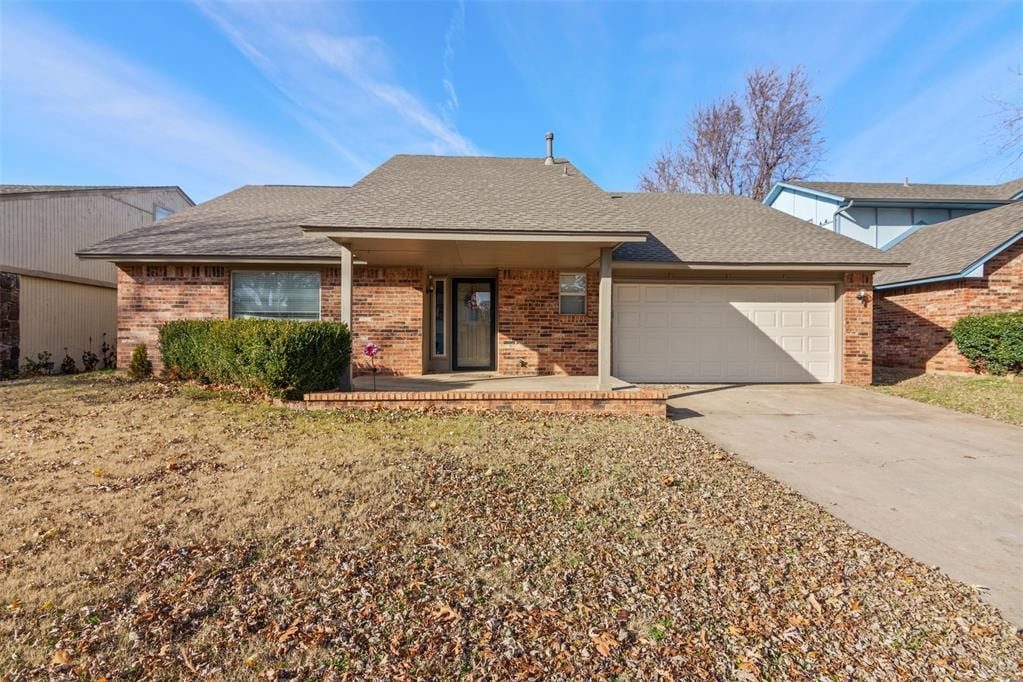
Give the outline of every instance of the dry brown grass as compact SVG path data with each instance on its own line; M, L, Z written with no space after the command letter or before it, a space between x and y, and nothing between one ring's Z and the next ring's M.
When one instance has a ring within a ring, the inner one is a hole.
M1015 676L1023 656L1020 637L970 590L864 536L702 440L695 432L663 420L463 415L295 413L271 408L236 394L126 381L114 374L0 383L0 486L0 668L16 679L44 674L84 677L249 677L253 674L387 678L538 675L646 678L663 671L701 676Z

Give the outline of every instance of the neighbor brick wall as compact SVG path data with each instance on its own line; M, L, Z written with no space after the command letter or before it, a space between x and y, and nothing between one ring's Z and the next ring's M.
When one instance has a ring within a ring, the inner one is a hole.
M582 315L560 315L559 310L559 271L502 270L498 272L497 291L498 316L497 321L497 372L504 374L526 374L593 375L597 374L598 344L598 309L599 277L596 271L587 272L586 314Z
M875 317L874 349L875 364L880 367L910 368L930 372L971 372L968 362L959 352L951 338L950 329L957 320L966 315L1023 310L1023 242L1019 242L985 264L986 277L875 291L874 313Z
M118 365L126 368L134 346L146 342L155 369L162 369L158 347L158 327L166 321L185 319L226 319L230 313L230 267L223 265L185 265L118 266ZM377 364L385 374L422 374L422 270L406 268L355 268L353 287L354 364L357 371L363 364L361 350L369 339L383 347L384 352ZM321 317L325 320L339 320L341 299L339 268L321 268Z
M14 372L18 370L20 358L20 280L17 274L0 272L0 374Z
M869 273L845 273L843 277L844 289L841 302L844 317L843 356L843 384L869 385L872 381L873 369L872 355L873 351L873 308L869 299L865 301L857 300L857 294L864 289L870 296L873 275Z

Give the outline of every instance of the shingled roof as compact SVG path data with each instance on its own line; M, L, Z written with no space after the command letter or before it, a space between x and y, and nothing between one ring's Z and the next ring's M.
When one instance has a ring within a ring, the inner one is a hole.
M979 203L1001 203L1009 201L1023 190L1023 177L1001 184L989 185L939 184L852 182L800 181L791 181L786 184L822 192L848 200L897 201L956 202Z
M97 186L75 185L25 185L4 184L0 186L0 196L34 194L46 194L76 192L132 191L159 190L174 190L180 192L189 202L193 203L190 197L178 186Z
M884 266L900 262L890 255L802 221L746 198L702 195L606 193L566 160L547 166L542 159L461 157L400 156L392 158L353 187L247 186L167 218L79 251L80 256L116 260L144 259L231 258L316 261L340 259L340 247L330 239L303 229L313 225L325 230L492 232L497 239L511 232L554 234L649 234L645 242L625 243L614 252L617 261L751 265L762 264Z
M549 166L540 158L459 157L398 155L385 162L357 183L337 201L310 215L302 224L309 228L387 229L418 230L568 233L593 232L642 232L646 228L630 220L607 194L567 160L557 160Z
M323 237L305 234L299 226L300 221L317 209L341 197L349 189L344 187L322 187L267 185L248 185L163 219L147 227L130 231L79 251L78 256L114 259L120 257L232 257L283 259L339 259L341 251L336 243Z
M890 265L902 262L898 258L852 239L821 228L745 197L670 193L620 193L617 200L631 217L651 232L647 242L622 244L614 253L615 261L660 262L739 265L773 264L814 265Z
M984 259L1023 236L1023 201L923 227L906 237L888 251L892 256L909 263L909 267L885 269L877 273L874 280L875 285L886 286L935 278L963 275Z

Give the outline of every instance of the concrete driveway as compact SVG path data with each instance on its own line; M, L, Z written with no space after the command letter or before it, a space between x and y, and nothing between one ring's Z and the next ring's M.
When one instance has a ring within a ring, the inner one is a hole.
M741 385L737 386L691 386L670 394L669 415L704 434L711 440L819 504L846 522L925 564L938 566L957 581L986 588L981 597L998 607L1007 620L1023 626L1023 428L853 387L837 385Z

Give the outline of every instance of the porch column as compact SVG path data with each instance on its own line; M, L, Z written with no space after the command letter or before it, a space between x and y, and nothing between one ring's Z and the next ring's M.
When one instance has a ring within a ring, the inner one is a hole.
M341 290L340 321L346 324L352 337L353 350L351 359L354 360L354 331L352 327L353 270L353 255L349 246L341 244L340 284ZM341 390L349 392L352 388L351 360L341 379Z
M612 353L611 345L612 329L612 248L602 248L600 252L600 271L598 317L598 390L611 390L612 386L611 379Z

